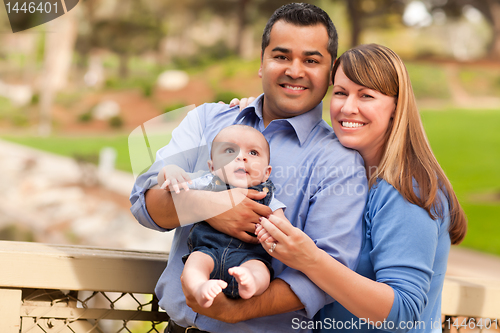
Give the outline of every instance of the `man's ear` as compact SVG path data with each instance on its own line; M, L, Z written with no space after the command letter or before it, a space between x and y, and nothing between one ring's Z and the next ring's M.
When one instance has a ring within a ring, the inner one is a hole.
M259 78L262 78L262 73L263 57L263 53L261 50L261 60L260 67L258 73Z
M329 86L333 85L333 75L332 77L333 71L332 73L333 67L334 65L337 60L336 58L332 63L331 70L330 68L329 81Z
M330 71L329 80L329 84L330 86L333 85L333 68L338 59L337 57L332 63L332 65Z

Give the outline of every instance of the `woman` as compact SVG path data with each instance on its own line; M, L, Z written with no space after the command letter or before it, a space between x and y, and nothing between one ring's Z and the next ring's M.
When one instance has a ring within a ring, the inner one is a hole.
M317 247L308 236L284 219L277 218L263 219L256 232L262 244L273 256L287 265L301 271L336 300L319 312L313 325L318 331L331 329L368 331L375 329L401 332L411 330L423 332L441 331L440 302L450 244L459 244L465 235L467 222L450 183L434 156L426 138L420 119L409 77L403 62L391 49L375 44L357 46L343 54L336 62L332 71L333 93L330 112L334 131L343 146L358 150L364 160L370 187L364 218L364 241L356 271L351 271Z

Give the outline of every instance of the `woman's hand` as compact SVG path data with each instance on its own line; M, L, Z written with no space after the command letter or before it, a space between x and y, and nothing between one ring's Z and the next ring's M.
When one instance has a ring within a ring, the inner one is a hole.
M240 110L242 110L245 108L250 104L257 98L253 97L249 97L247 98L243 98L240 100L239 100L236 98L230 101L230 107L235 107L233 106L239 105L240 106Z
M234 107L235 106L240 105L240 110L244 109L256 99L255 97L250 97L246 98L243 98L240 100L237 98L232 99L229 104L230 107ZM224 104L225 104L224 102L220 101L217 103Z
M310 267L315 265L319 256L318 254L320 250L309 236L299 229L291 225L287 218L272 215L268 218L262 217L256 231L257 236L263 247L275 258L279 260L289 267L302 271L306 270Z

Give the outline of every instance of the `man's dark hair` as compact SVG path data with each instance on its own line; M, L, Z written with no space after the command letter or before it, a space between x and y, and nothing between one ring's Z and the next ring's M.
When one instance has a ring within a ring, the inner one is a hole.
M338 37L336 29L328 14L320 8L311 4L305 3L290 3L278 8L273 14L267 23L262 36L262 55L264 54L264 50L270 44L270 35L273 25L278 21L282 20L288 23L300 26L311 26L321 24L326 27L329 39L327 48L332 58L332 62L337 58L338 42Z

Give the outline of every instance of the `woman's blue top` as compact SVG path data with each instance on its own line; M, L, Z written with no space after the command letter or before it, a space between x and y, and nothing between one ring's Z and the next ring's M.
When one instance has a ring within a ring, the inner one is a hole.
M381 332L441 332L441 297L450 246L448 202L441 192L445 219L432 219L424 209L407 201L394 187L383 180L379 180L370 190L364 216L364 240L356 272L375 281L388 284L394 290L394 301L388 318L383 322L368 322L353 315L337 302L325 306L316 316L314 322L315 332L338 331ZM366 298L366 302L374 301Z

